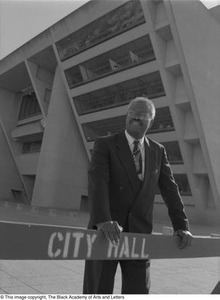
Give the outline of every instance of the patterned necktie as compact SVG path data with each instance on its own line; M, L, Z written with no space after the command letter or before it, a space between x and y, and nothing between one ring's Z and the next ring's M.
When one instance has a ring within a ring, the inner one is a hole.
M142 176L142 159L141 152L139 147L139 143L140 144L138 140L136 140L132 143L134 144L133 153L133 157L135 164L136 169L139 179L143 179L141 178Z

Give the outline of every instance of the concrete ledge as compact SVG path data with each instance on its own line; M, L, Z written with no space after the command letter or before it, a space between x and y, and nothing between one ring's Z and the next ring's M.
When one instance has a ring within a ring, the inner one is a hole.
M78 217L78 212L76 211L59 209L50 207L42 207L34 206L27 204L20 203L8 201L6 200L0 200L0 207L2 207L28 213L37 215L35 214L47 215L51 217L57 217L70 218L76 221Z
M220 238L220 234L216 233L211 233L211 235L210 233L211 237L215 237Z

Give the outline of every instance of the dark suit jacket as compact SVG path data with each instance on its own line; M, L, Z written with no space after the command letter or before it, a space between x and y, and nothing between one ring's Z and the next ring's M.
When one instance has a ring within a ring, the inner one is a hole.
M118 222L127 232L148 233L152 233L153 213L154 200L157 184L159 186L162 196L168 208L168 212L172 222L174 230L181 229L188 230L188 221L177 185L175 182L166 154L164 146L148 138L149 144L145 142L145 177L142 184L138 178L131 152L124 131L109 137L98 138L95 143L91 162L89 170L89 185L88 189L90 209L90 217L89 228L95 228L98 223L112 220Z

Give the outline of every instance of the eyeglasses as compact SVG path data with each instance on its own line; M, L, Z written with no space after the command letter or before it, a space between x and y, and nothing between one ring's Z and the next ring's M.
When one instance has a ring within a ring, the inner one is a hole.
M133 111L129 111L128 114L129 117L133 118L137 118L141 120L142 121L146 121L151 120L151 118L149 114L143 113L137 113Z

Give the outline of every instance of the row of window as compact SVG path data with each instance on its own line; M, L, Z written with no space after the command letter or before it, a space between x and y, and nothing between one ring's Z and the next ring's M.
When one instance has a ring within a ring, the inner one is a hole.
M168 159L170 163L170 164L174 165L179 164L183 164L183 161L179 145L178 141L172 141L170 142L162 143L165 147ZM91 150L91 156L93 151L94 150Z
M93 141L98 137L103 136L107 136L118 132L121 131L125 128L125 120L126 116L122 115L124 116L120 116L101 120L91 122L82 124L82 127L87 141ZM174 130L174 126L170 112L169 107L165 107L161 108L156 109L156 116L152 126L151 127L148 132L148 134L168 131L172 131Z
M77 85L82 84L89 81L111 73L117 72L138 64L145 63L155 59L155 55L152 46L149 36L144 37L140 38L133 41L115 49L105 53L90 60L86 61L79 65L70 68L64 71L70 88L72 88Z
M117 107L129 103L130 100L138 96L142 96L144 95L151 99L154 98L164 96L165 93L159 71L146 75L114 85L104 88L97 90L93 92L78 96L73 98L78 114L80 115L112 107Z
M173 142L169 142L161 143L165 146L168 157L169 160L171 164L179 164L183 163L183 161L179 146L178 142L176 141L171 141ZM41 149L42 140L38 141L36 141L23 143L22 153L39 152Z
M190 187L187 176L186 174L174 174L174 176L175 180L179 187L180 194L183 196L190 196L192 195ZM83 211L88 211L89 209L88 200L88 196L82 196L81 201L80 210ZM160 194L159 188L158 187L156 193L159 194Z
M176 164L183 163L181 154L179 146L177 141L171 141L173 142L168 142L164 143L167 152L168 158L171 164ZM191 195L191 191L188 180L186 174L174 174L174 177L179 187L180 193L183 195ZM22 152L23 154L27 153L40 152L42 143L42 140L39 141L29 142L23 144ZM157 189L157 193L160 193L159 189Z
M57 42L56 46L61 60L64 60L91 47L108 39L120 33L132 28L145 22L145 20L140 2L139 0L132 0L123 5L107 14L99 18L88 25L69 35Z

